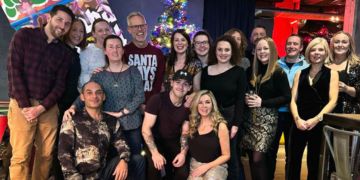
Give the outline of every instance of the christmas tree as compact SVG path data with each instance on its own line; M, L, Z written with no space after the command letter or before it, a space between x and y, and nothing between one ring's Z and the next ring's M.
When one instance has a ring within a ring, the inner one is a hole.
M196 32L196 28L194 24L187 24L187 18L185 9L187 5L187 0L164 0L165 11L163 13L158 19L159 24L155 26L151 34L151 38L152 44L156 46L162 50L164 54L168 54L170 50L171 44L171 39L170 41L171 35L175 29L185 29L187 33L191 36L192 34Z

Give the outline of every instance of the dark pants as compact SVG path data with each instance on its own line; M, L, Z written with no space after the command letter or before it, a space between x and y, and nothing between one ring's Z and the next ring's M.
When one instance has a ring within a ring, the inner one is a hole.
M303 153L307 144L307 154L308 180L316 180L318 176L319 165L320 145L321 145L322 129L323 125L320 123L315 126L312 130L308 131L302 131L298 129L294 123L291 127L290 134L289 150L288 163L286 174L286 179L291 180L299 180L300 178L302 159Z
M141 128L139 126L139 128L132 130L123 130L123 134L126 141L129 147L130 147L131 157L129 164L129 171L130 169L130 164L134 164L132 165L136 167L136 169L132 169L130 170L135 171L135 170L137 171L132 173L135 174L136 174L137 180L145 180L145 157L141 156L142 144ZM136 161L137 162L132 162L132 161Z
M175 138L177 139L169 139L155 140L159 153L166 159L165 170L166 171L162 172L158 170L154 167L154 162L152 161L151 152L146 148L145 147L148 165L147 172L147 179L150 180L161 180L159 179L168 180L186 180L189 174L188 159L182 167L177 168L172 165L172 162L178 153L180 153L180 141L179 143L180 138Z
M145 180L145 178L144 174L141 174L141 172L145 167L145 158L140 155L132 155L129 163L128 164L128 173L127 180ZM117 166L120 161L120 158L117 156L107 162L106 166L102 173L101 178L103 180L113 180L115 177L113 174Z
M278 121L276 133L275 138L270 148L267 153L268 169L268 175L269 179L274 179L274 175L276 167L277 151L278 153L279 143L280 139L283 132L284 132L285 144L285 160L286 164L285 165L285 170L287 166L289 139L289 133L292 122L293 124L293 119L291 113L289 112L279 112L278 115Z
M227 179L230 180L244 180L244 172L242 164L240 160L240 158L239 154L240 154L238 146L239 140L239 135L240 135L239 131L241 131L241 127L239 127L237 134L231 139L230 140L230 159L227 164L228 164L228 175ZM229 132L231 131L231 127L232 121L235 119L234 116L235 109L234 111L235 106L229 106L231 107L223 108L221 106L220 111L223 116L227 121L229 130Z

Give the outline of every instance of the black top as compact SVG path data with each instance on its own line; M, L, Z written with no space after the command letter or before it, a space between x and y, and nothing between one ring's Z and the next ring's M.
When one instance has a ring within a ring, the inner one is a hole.
M152 114L157 116L155 124L153 128L152 127L152 132L156 141L160 139L173 139L180 140L182 125L184 121L188 121L190 112L188 108L185 108L183 104L179 107L174 106L170 99L169 92L167 91L152 96L148 101L146 107L145 112Z
M62 97L59 101L58 103L60 111L61 112L63 112L69 108L79 95L79 92L77 88L78 84L78 82L81 71L80 59L76 49L69 46L66 46L71 50L73 57L74 58L72 58L69 66L69 70L66 77L66 83L65 90Z
M230 126L239 126L240 122L241 122L243 117L244 103L245 92L247 87L245 71L239 66L235 66L220 74L216 75L208 75L208 67L203 68L201 76L201 90L210 90L214 95L220 109L226 108L234 106L234 119L226 119L229 123Z
M195 134L194 132L194 137L189 139L189 150L191 157L195 159L197 161L203 163L208 163L214 160L220 156L221 154L221 148L220 144L219 139L216 133L213 130L208 133L200 135L199 136L198 130Z
M311 66L303 70L302 70L299 78L298 93L297 101L296 102L298 110L299 115L301 119L306 120L315 117L329 101L330 80L331 78L331 71L328 67L323 66L319 73L316 75L313 81L312 87L309 82L309 74Z
M265 107L272 108L277 108L281 106L289 103L291 98L291 93L286 73L285 74L281 68L277 68L273 73L269 80L266 81L262 83L257 83L257 94L261 97L262 101L261 107ZM263 66L259 65L259 73L264 74L266 70L266 66Z

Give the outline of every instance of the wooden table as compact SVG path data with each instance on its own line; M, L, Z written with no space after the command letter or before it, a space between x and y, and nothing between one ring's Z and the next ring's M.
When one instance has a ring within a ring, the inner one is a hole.
M328 125L337 128L348 130L356 130L360 131L360 114L345 114L329 113L324 115L323 120L324 125ZM320 160L319 179L322 180L328 180L330 176L328 170L328 169L330 154L329 150L326 144L324 134L322 138L322 139L320 155Z

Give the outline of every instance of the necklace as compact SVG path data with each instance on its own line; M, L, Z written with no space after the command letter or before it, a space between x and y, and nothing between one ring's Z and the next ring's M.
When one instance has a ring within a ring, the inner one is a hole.
M115 75L115 72L112 71L109 65L109 67L108 67L110 71L113 78L114 83L113 86L113 87L117 88L118 86L119 88L118 81L120 78L120 72L121 74L123 67L123 63L118 74Z

